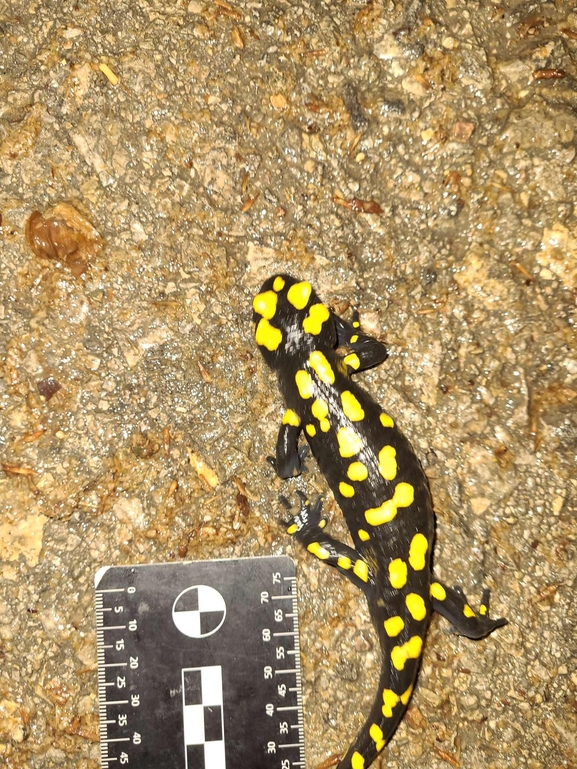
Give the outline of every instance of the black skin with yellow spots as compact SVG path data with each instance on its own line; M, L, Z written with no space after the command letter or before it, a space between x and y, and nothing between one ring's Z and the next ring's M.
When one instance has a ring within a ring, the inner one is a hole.
M389 355L383 343L361 332L356 311L350 324L324 306L308 282L277 274L266 281L253 302L256 341L268 365L275 370L286 407L276 446L276 471L284 479L301 473L301 457L297 446L302 431L343 513L354 543L354 549L326 534L320 499L311 504L302 494L300 512L286 523L288 532L318 558L333 566L364 591L379 637L383 663L376 698L367 720L350 748L337 769L366 769L389 741L406 709L415 682L431 609L447 617L459 633L478 640L508 621L488 617L489 591L484 590L480 609L473 611L460 587L450 588L434 579L430 568L434 535L434 514L426 476L408 441L374 399L351 380L350 375L381 363Z

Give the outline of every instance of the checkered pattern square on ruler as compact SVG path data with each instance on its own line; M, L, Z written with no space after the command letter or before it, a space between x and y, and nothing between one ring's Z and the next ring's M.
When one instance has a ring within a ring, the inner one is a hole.
M182 686L184 735L186 762L186 769L226 769L224 734L223 727L223 706L222 667L218 665L195 668L182 668Z

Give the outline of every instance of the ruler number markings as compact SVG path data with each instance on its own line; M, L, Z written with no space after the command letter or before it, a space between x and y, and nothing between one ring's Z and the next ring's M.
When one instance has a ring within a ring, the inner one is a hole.
M129 726L129 710L140 707L140 695L136 692L127 693L127 676L124 670L133 671L138 669L139 661L136 655L125 655L128 637L124 631L133 635L138 629L137 619L128 616L125 596L132 596L137 591L134 586L96 590L96 615L99 673L98 678L101 742L101 764L104 769L112 762L117 762L122 765L129 763L129 754L123 747L117 755L111 757L109 746L129 742L138 746L142 740L141 734L135 730L128 736L109 736L109 725L120 729ZM108 652L115 655L114 661L106 662ZM112 605L104 606L103 602L105 597L113 601ZM126 624L116 624L121 616ZM110 618L110 624L105 624L105 618ZM122 671L114 672L115 668L122 668ZM104 643L105 631L107 643ZM115 656L120 654L120 660Z
M281 757L280 769L290 769L290 767L304 766L304 734L301 714L300 675L300 656L298 638L296 577L284 577L278 572L273 572L272 578L274 593L266 591L261 592L261 603L291 601L290 607L273 603L272 616L274 623L273 627L285 626L289 622L292 629L272 629L266 626L262 631L263 642L273 644L275 664L264 665L263 671L264 681L270 681L276 688L276 694L281 702L292 695L296 697L296 704L275 706L271 701L265 705L266 714L273 719L276 712L278 718L278 742L270 741L266 747L270 753L292 749L298 750L299 760L293 761ZM290 592L286 594L275 590L282 589L282 582L289 582L288 588ZM289 686L284 677L294 676L296 686ZM299 741L295 743L289 739L294 733L297 729ZM296 711L297 723L291 723L289 716ZM291 665L287 667L279 667L283 662L290 657ZM287 648L287 642L292 639L295 648Z

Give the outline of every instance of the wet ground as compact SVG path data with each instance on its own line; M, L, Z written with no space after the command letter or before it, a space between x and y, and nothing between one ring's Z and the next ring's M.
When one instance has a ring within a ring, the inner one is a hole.
M280 492L326 490L312 463L306 479L288 484L277 479L265 458L273 449L282 404L251 337L251 298L265 278L279 269L311 280L323 298L343 313L357 304L365 329L387 340L392 355L384 366L360 378L409 435L430 477L437 513L436 571L447 582L459 581L477 601L484 584L493 588L494 614L508 616L510 625L478 643L452 636L444 620L433 619L420 678L408 715L376 766L557 769L577 766L575 731L577 700L575 583L577 396L574 317L577 277L575 145L577 140L577 16L566 2L236 2L14 1L0 4L0 341L2 353L0 388L0 762L9 767L95 769L99 754L92 582L100 565L288 553L298 559L308 767L346 749L374 695L377 653L364 601L345 581L294 547L278 525ZM345 536L340 515L329 496L332 532Z

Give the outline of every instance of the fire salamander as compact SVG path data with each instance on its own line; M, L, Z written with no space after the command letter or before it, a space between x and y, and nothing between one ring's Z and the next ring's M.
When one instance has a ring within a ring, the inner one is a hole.
M479 640L508 621L489 617L489 590L484 590L479 609L474 611L460 587L450 588L431 574L434 516L427 478L412 448L391 417L349 375L377 365L388 357L387 347L361 331L357 311L349 324L322 303L309 282L279 274L267 280L253 302L256 341L268 365L276 371L286 406L276 445L276 470L282 479L300 474L302 466L297 442L302 431L344 515L355 546L349 547L325 533L326 519L322 514L320 498L311 504L302 494L300 512L286 523L287 531L319 559L336 568L364 592L380 640L382 665L377 695L368 718L337 769L366 769L389 741L406 710L415 683L430 615L433 609L447 618L460 634ZM347 348L349 353L341 355L338 348Z

